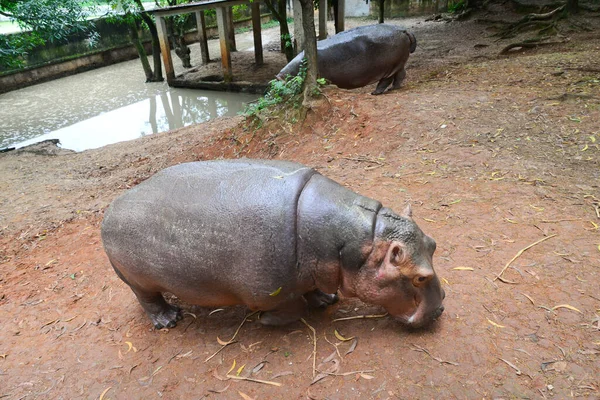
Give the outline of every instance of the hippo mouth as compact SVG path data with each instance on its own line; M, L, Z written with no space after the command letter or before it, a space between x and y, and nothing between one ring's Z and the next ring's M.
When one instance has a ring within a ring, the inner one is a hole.
M429 324L438 319L442 314L445 306L441 305L432 311L426 310L426 306L422 302L418 295L413 296L414 312L409 315L395 315L394 318L403 324L409 327L414 328L419 328Z

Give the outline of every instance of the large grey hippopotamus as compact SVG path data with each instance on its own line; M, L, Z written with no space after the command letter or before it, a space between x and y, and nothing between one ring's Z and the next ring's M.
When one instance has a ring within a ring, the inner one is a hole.
M352 89L365 86L374 82L378 81L377 87L371 94L376 95L383 93L389 85L393 82L391 89L398 89L406 75L405 66L410 54L414 52L417 44L414 35L397 26L382 24L359 27L339 33L327 39L317 42L318 62L319 75L341 88ZM281 80L290 75L297 75L305 53L301 52L277 74L277 78Z
M445 295L431 263L436 241L423 233L412 219L410 207L400 216L378 202L354 193L310 168L293 162L242 159L186 163L165 169L117 198L105 212L101 233L107 255L118 276L129 285L156 328L173 327L181 317L179 309L166 303L161 293L168 291L188 303L209 307L243 304L254 310L262 310L260 322L267 325L282 325L306 316L307 306L325 306L337 301L336 292L384 307L390 314L409 326L421 326L440 316Z

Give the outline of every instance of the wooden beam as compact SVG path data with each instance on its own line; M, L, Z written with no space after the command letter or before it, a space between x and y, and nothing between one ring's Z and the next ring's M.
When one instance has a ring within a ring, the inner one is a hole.
M205 15L203 10L195 12L196 20L197 24L198 38L201 50L201 54L202 64L207 64L210 62L208 45L207 40L206 32Z
M214 0L200 3L192 4L184 4L176 6L161 8L163 9L157 9L144 11L158 16L166 16L179 15L189 13L193 13L197 11L205 10L210 9L216 9L217 7L238 5L241 4L246 4L250 2L249 0ZM257 1L262 1L260 0L254 0Z
M318 13L319 21L319 32L318 39L323 40L327 38L327 18L328 4L328 0L319 0L319 9Z
M255 61L256 65L262 65L264 61L263 58L262 40L261 33L261 26L260 3L256 2L251 3L252 19L252 27L253 31L254 43Z
M228 39L228 10L224 7L217 7L216 10L217 23L218 27L221 53L222 69L225 82L231 82L233 77L232 73L231 56L229 47L230 43Z
M167 33L166 24L164 18L156 15L156 24L161 51L162 56L165 69L165 72L168 84L171 84L175 77L174 69L171 55L171 51Z

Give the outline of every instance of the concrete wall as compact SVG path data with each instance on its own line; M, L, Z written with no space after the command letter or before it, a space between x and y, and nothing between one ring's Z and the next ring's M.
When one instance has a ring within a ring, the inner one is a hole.
M370 15L370 5L364 0L346 0L345 9L345 15L348 17L362 17ZM372 3L372 0L370 0L369 3Z

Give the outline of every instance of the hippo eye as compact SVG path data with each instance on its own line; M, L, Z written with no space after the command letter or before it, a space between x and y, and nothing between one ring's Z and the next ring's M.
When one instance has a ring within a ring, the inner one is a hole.
M423 276L419 276L421 277L418 277L418 282L424 282L426 279L427 278Z

